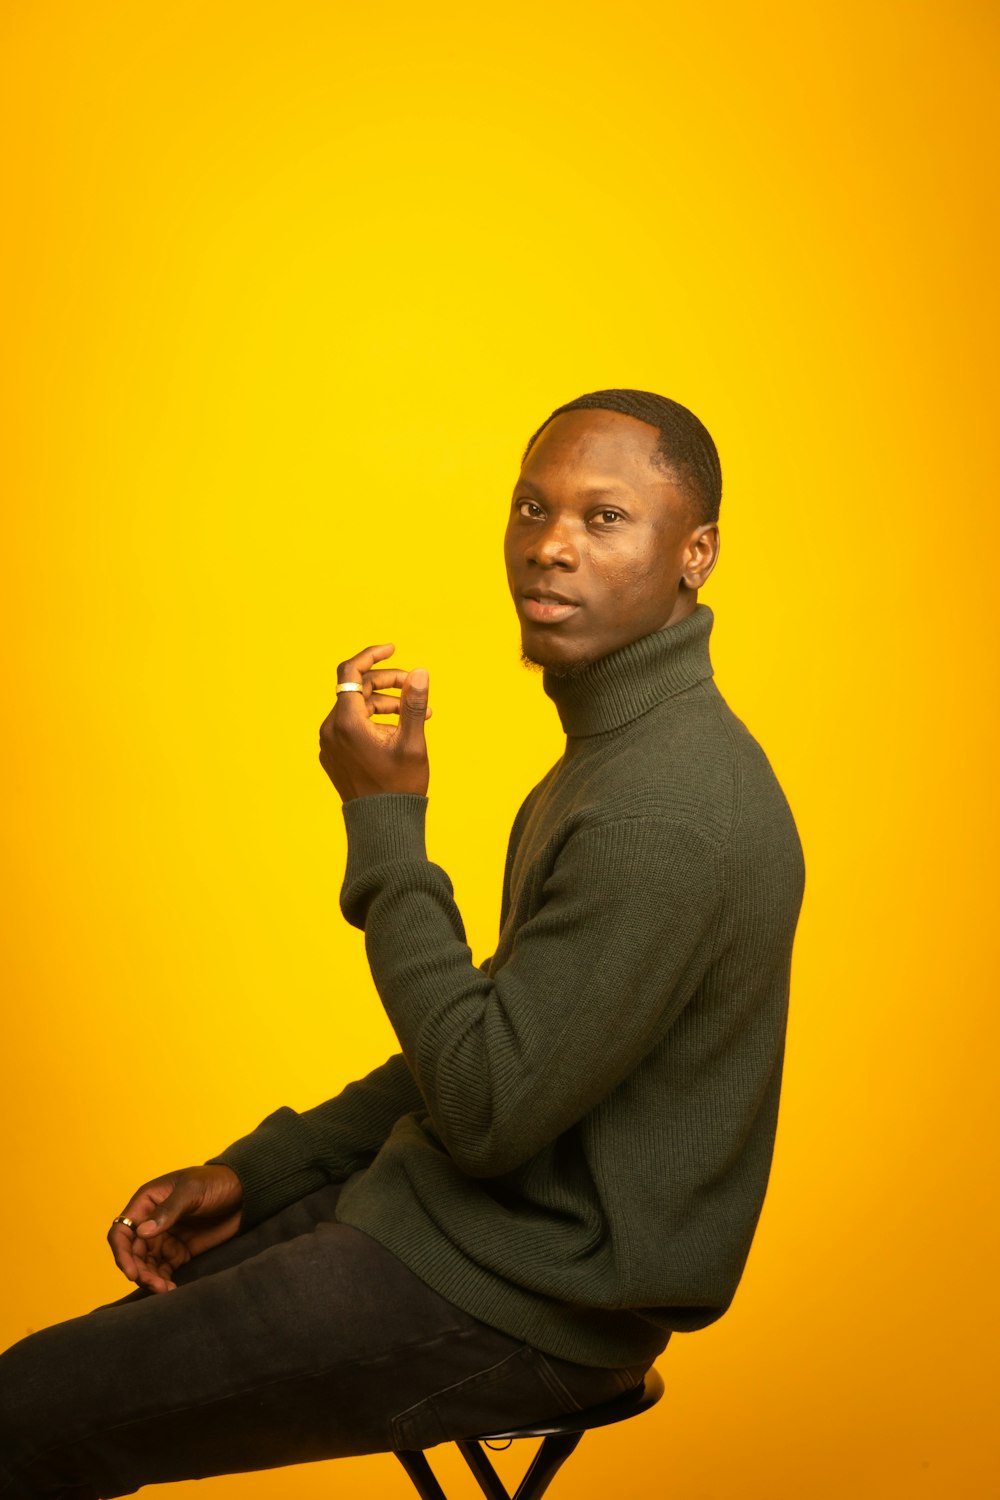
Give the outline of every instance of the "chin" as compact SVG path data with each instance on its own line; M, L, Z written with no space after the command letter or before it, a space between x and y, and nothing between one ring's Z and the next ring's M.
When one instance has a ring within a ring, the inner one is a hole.
M570 678L578 675L596 659L586 656L568 658L531 649L522 642L521 653L521 662L527 669L537 671L547 671L552 676L558 678Z

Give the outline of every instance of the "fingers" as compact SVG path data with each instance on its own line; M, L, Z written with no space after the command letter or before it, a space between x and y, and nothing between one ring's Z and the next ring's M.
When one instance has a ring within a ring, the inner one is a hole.
M391 642L386 644L370 646L338 665L337 672L338 683L362 681L364 673L370 670L377 662L385 659L393 654L395 647ZM343 697L354 696L345 693Z
M137 1281L138 1268L132 1248L134 1237L134 1230L129 1230L125 1225L113 1224L107 1235L107 1241L112 1251L115 1262L126 1277L133 1282Z
M402 668L370 668L363 665L366 660L382 660L393 652L394 645L371 646L338 665L338 682L361 682L365 692L338 695L336 707L340 707L346 700L354 700L341 710L346 714L360 716L362 708L367 717L377 714L394 715L400 713L400 699L388 695L389 690L401 690L410 674ZM430 719L432 711L427 707L425 717Z
M399 697L373 693L366 700L369 714L383 714L394 715L400 712L401 701ZM434 711L428 706L425 713L425 718L429 719Z
M176 1284L172 1276L172 1269L167 1262L147 1263L140 1267L137 1279L137 1285L156 1293L163 1293L176 1290Z
M191 1259L191 1250L181 1239L169 1234L164 1234L144 1243L144 1262L139 1274L139 1282L154 1291L164 1291L176 1289L174 1274L178 1268Z
M166 1248L164 1233L195 1204L198 1193L181 1176L175 1187L170 1181L159 1181L145 1186L137 1192L119 1217L129 1219L134 1227L114 1222L106 1236L116 1263L127 1278L139 1285L147 1285L153 1290L168 1290L173 1265L180 1264ZM170 1236L170 1243L176 1247L179 1243Z
M397 714L401 705L398 697L374 692L366 697L366 706L369 714Z
M170 1182L158 1181L146 1184L136 1192L118 1217L130 1220L132 1226L113 1222L106 1237L117 1265L126 1277L133 1281L137 1281L136 1232L137 1226L157 1211L160 1205L170 1194Z
M152 1242L140 1238L136 1232L123 1225L114 1224L108 1236L116 1263L130 1281L158 1292L176 1289L172 1274L175 1268L189 1258L186 1248L177 1241L157 1236Z
M366 700L370 713L395 714L400 711L400 699L393 697L386 697L385 689L402 689L409 674L404 669L380 669L365 673L363 681L366 687ZM434 711L428 706L425 716L428 720ZM368 684L371 684L372 691L368 693Z
M338 668L339 688L348 683L359 684L362 691L340 692L320 729L319 762L345 803L362 796L397 793L427 795L429 768L423 721L429 716L427 671L420 668L407 672L392 668L376 669L375 664L394 651L393 645L372 646L341 663ZM381 715L398 718L395 728L376 721ZM391 694L395 686L401 690L398 699Z
M392 655L395 649L392 643L368 647L339 664L337 670L338 684L350 682L361 683L364 687L364 693L337 693L334 709L342 724L361 721L378 711L395 712L393 707L386 710L370 709L368 701L371 695L371 689L366 682L366 674L374 667L375 663Z
M363 681L370 683L373 688L378 690L395 689L401 689L405 681L407 674L405 670L397 668L385 668L368 671L364 675Z

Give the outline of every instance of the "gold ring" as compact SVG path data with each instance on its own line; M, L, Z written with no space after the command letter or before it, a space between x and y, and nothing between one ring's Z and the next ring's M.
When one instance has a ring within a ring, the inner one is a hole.
M346 692L364 692L364 687L362 683L349 681L336 684L336 695Z
M119 1224L135 1232L137 1227L135 1221L125 1216L116 1216L111 1223L115 1224Z

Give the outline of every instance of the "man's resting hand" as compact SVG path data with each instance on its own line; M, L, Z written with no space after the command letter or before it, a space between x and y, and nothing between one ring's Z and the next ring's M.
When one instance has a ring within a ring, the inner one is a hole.
M176 1289L172 1274L191 1258L231 1238L239 1227L243 1197L241 1181L229 1166L214 1164L176 1170L147 1182L137 1190L119 1216L133 1220L134 1230L116 1221L107 1235L116 1263L128 1279L157 1293Z

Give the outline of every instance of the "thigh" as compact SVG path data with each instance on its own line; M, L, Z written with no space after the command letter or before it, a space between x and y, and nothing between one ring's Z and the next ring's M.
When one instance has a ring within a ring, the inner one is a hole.
M422 1284L375 1242L351 1227L325 1221L210 1274L192 1273L173 1293L141 1294L30 1336L0 1358L0 1482L5 1472L15 1494L41 1494L73 1487L85 1494L108 1496L130 1492L143 1484L276 1465L386 1446L387 1375L396 1349L451 1337L459 1328L442 1298L421 1295ZM372 1408L372 1393L379 1393L384 1415Z
M187 1280L172 1293L136 1296L34 1335L0 1357L0 1485L6 1476L10 1496L54 1495L73 1488L79 1496L117 1496L149 1484L430 1443L505 1421L524 1421L556 1414L578 1404L545 1357L451 1306L366 1234L318 1215L321 1206L304 1200L300 1232L288 1239L290 1217L250 1238L215 1255L215 1270L193 1263Z

